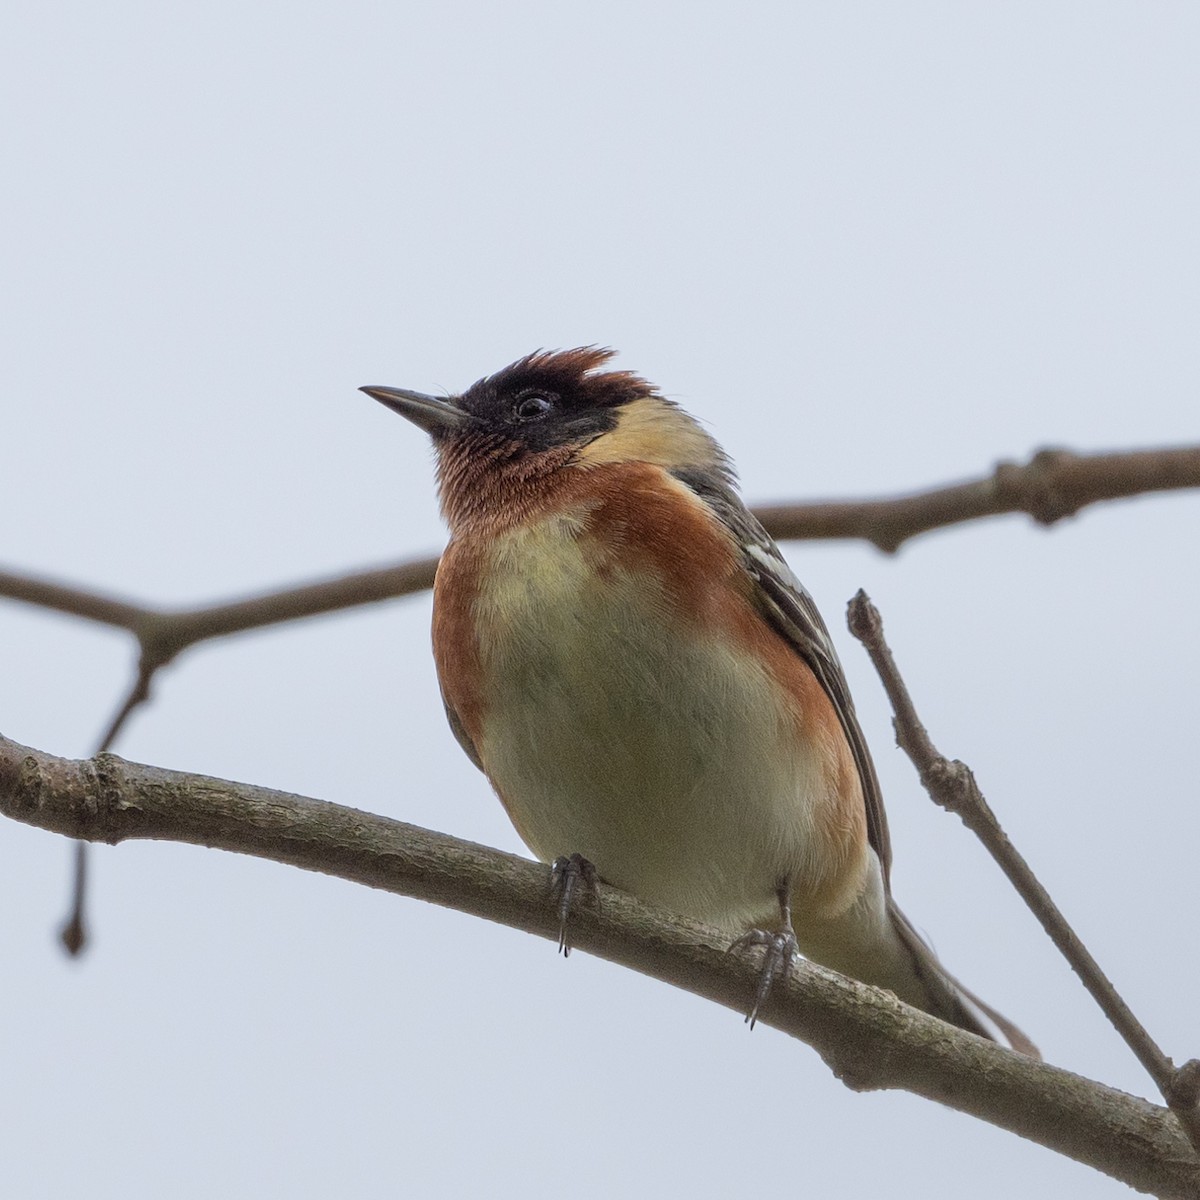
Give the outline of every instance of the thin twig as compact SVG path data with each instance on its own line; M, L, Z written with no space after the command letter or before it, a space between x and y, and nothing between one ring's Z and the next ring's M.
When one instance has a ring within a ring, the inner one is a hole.
M75 957L81 954L88 941L86 915L89 851L87 844L81 841L76 843L70 903L67 918L60 930L59 939L70 956ZM112 718L94 753L100 754L110 750L122 729L134 711L149 700L151 680L158 664L152 664L142 655L135 679L126 697Z
M960 761L949 761L938 752L917 714L910 695L884 637L881 615L862 589L849 604L848 627L866 649L882 681L894 712L897 743L916 767L923 785L936 803L958 816L986 847L1090 993L1155 1082L1195 1146L1200 1151L1200 1111L1195 1103L1200 1066L1194 1059L1177 1070L1124 1001L1023 858L1010 841L981 792L970 769Z
M89 844L78 839L74 844L74 867L72 881L72 901L68 918L60 930L60 941L71 957L78 956L87 944L88 938L86 915L87 882L89 859Z
M100 740L95 753L99 754L111 749L124 726L136 708L149 700L151 683L154 673L160 664L147 661L144 657L140 661L135 679L125 699L114 715Z
M0 739L0 814L69 836L117 843L130 838L168 839L251 854L454 908L555 940L559 937L559 916L548 896L547 868L523 859L364 812L257 787L133 764L106 754L80 763L57 758ZM989 1121L1161 1197L1195 1197L1200 1191L1200 1160L1166 1109L983 1040L904 1005L892 995L809 964L778 984L763 1008L762 1021L814 1046L842 1081L857 1089L903 1088ZM602 906L586 906L571 918L573 945L741 1012L757 983L758 964L725 954L722 935L648 907L609 887ZM482 1003L494 980L465 978L464 986L477 988Z

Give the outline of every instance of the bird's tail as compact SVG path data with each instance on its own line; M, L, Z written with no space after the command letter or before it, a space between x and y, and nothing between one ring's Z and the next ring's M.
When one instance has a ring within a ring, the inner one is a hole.
M981 1000L950 975L889 896L887 901L888 913L892 927L910 959L925 1002L918 1006L943 1020L984 1037L1007 1044L1014 1050L1037 1059L1042 1058L1036 1046L1017 1026Z
M1036 1046L1021 1030L977 997L951 976L894 902L876 856L872 855L864 889L850 907L833 918L815 920L801 908L796 913L795 931L801 951L811 959L867 983L893 991L901 1000L963 1029L1006 1045L1021 1053L1041 1059Z

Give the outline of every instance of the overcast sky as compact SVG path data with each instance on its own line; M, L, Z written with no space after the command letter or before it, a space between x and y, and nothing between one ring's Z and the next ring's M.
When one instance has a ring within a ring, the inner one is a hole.
M1184 3L499 4L113 3L8 4L0 44L4 185L0 226L0 562L156 603L188 605L436 550L443 540L423 436L354 390L365 382L454 391L535 347L603 343L705 421L738 462L749 501L876 495L967 477L1048 444L1090 450L1196 442L1200 403L1200 178L1196 146L1200 9ZM67 963L52 938L66 899L68 844L11 822L0 827L0 1115L6 1197L496 1196L799 1195L1110 1197L1127 1189L1002 1131L904 1094L852 1095L807 1047L670 988L497 926L312 874L195 848L143 842L95 852L92 950ZM878 682L843 626L844 602L862 585L882 608L894 649L941 749L970 762L1008 829L1168 1054L1198 1055L1196 688L1199 495L1177 494L1095 509L1047 533L1013 517L926 537L891 559L862 546L803 544L786 549L833 625L882 780L893 831L897 897L953 971L1028 1031L1052 1061L1143 1095L1150 1084L970 835L929 803L893 742ZM125 757L324 797L519 851L501 808L444 726L428 645L429 597L424 596L198 648L169 669L116 748ZM132 648L119 634L0 602L0 733L59 755L89 754L132 670Z

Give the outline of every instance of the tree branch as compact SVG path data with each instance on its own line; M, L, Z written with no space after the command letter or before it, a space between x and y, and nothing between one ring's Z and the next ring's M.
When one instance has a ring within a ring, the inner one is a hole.
M884 636L881 615L861 588L849 604L848 622L851 632L865 647L881 679L892 706L897 743L917 769L921 782L935 803L960 818L988 850L1107 1017L1156 1083L1196 1149L1200 1151L1200 1109L1197 1105L1197 1088L1200 1081L1200 1061L1191 1060L1177 1070L1122 998L1027 863L1008 838L978 786L972 771L962 761L946 759L935 747L920 718Z
M71 901L67 918L59 930L59 940L70 956L78 956L86 946L88 938L86 916L88 873L88 847L85 841L76 841L71 890ZM150 699L150 687L155 668L143 655L139 662L135 679L124 700L110 721L96 749L97 754L109 751L126 723L136 709Z
M1160 491L1200 487L1200 446L1108 454L1079 455L1063 450L1041 450L1023 467L1006 462L978 480L885 499L793 504L759 507L754 510L772 535L782 540L862 539L892 553L907 540L935 529L1005 513L1026 513L1047 526L1092 503ZM415 593L432 586L437 559L424 557L383 568L356 571L332 579L292 586L245 599L188 610L162 610L51 581L0 570L0 595L124 629L136 635L152 672L197 642Z
M431 588L438 558L432 557L411 560L389 567L352 572L334 578L289 587L242 599L189 610L166 610L134 603L60 583L0 570L0 596L10 598L133 632L141 645L143 658L153 672L193 645L206 640L412 594Z
M257 787L133 764L107 754L79 762L55 758L0 738L0 811L14 819L72 837L114 843L133 838L167 839L246 853L443 905L556 940L558 918L548 898L548 870L527 860L357 810ZM1167 1110L1066 1071L1020 1056L909 1008L890 995L809 964L772 990L761 1020L813 1046L842 1080L855 1089L902 1088L987 1120L1160 1197L1195 1197L1200 1191L1200 1161ZM581 911L572 934L574 946L742 1012L758 981L756 963L725 953L718 934L654 910L609 887L599 908Z
M1200 487L1200 446L1104 454L1080 455L1061 449L1040 449L1026 465L1001 462L990 475L971 481L887 499L760 507L754 511L773 535L780 539L861 538L892 554L906 541L926 532L977 519L1011 513L1026 513L1045 527L1071 516L1092 503L1161 491Z

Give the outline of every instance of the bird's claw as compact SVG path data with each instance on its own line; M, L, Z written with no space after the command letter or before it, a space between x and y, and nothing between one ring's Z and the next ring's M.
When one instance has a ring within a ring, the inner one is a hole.
M569 956L571 948L568 930L569 919L581 892L583 901L599 909L598 874L594 863L578 853L556 858L551 867L550 886L551 894L556 902L559 921L558 949L565 957Z
M760 1010L776 981L787 976L799 956L799 947L794 933L789 929L774 933L755 928L734 941L728 948L727 953L740 952L755 947L764 947L765 951L753 1005L744 1020L753 1029L756 1024Z

